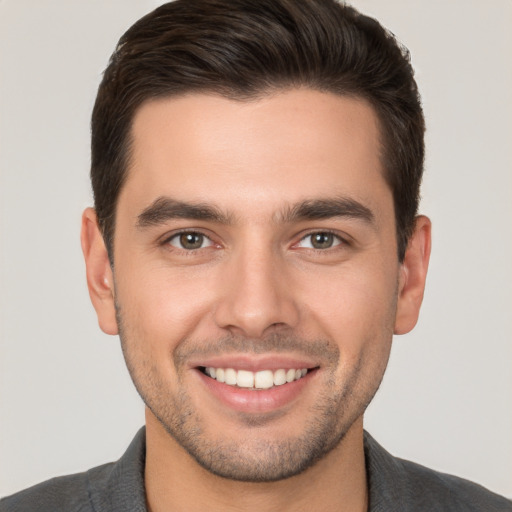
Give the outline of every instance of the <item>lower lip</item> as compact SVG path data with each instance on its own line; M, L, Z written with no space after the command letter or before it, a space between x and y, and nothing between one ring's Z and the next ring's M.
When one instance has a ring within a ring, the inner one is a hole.
M234 410L250 413L260 413L271 412L290 404L297 400L304 389L310 382L316 373L316 369L308 372L305 376L295 381L263 390L242 388L221 383L214 379L206 375L201 371L197 369L195 370L206 387L217 399Z

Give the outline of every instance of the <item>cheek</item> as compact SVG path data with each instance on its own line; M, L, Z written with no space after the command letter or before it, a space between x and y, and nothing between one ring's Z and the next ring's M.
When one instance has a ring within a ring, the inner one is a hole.
M324 335L338 344L340 351L350 358L358 358L365 345L388 344L392 335L396 305L397 270L393 266L371 265L347 265L343 267L333 268L327 273L323 271L315 275L311 273L303 279L302 292L310 321L316 324L322 331L319 335Z
M213 287L205 277L190 271L178 271L165 265L148 265L134 263L127 268L118 267L117 272L120 277L116 282L116 300L121 309L125 327L130 330L132 336L151 341L151 350L156 351L163 350L167 351L188 336L197 335L211 309Z
M316 322L330 340L338 346L340 353L340 364L334 371L333 379L351 389L352 399L362 403L368 402L375 392L383 376L390 354L396 308L396 279L390 279L389 274L378 271L370 272L347 272L334 283L326 281L323 295L318 295L314 312Z

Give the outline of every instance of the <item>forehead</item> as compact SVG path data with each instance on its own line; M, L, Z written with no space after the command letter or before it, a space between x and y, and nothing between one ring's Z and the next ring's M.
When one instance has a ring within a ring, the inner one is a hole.
M340 195L371 203L374 192L387 187L382 176L378 120L373 108L364 100L306 89L281 92L252 101L231 100L217 95L197 94L154 100L143 104L135 115L132 128L132 157L127 179L120 198L135 203L141 209L158 197L167 195L179 200L207 201L242 211L250 204L255 208L266 207L269 211L311 196Z

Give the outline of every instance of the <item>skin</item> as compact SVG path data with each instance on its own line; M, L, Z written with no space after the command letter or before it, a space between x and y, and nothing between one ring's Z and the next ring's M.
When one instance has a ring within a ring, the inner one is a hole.
M384 179L380 159L379 125L373 109L364 101L305 89L283 91L247 103L199 93L149 102L140 107L133 122L133 159L117 204L113 271L92 208L83 212L82 239L89 289L103 331L121 335L124 354L133 380L146 404L147 453L145 478L148 506L153 512L167 509L171 502L176 510L367 510L367 491L363 446L363 412L380 384L388 360L393 333L403 334L415 327L422 299L430 250L430 220L419 216L403 262L398 262L392 194ZM274 359L297 361L313 369L293 397L269 407L267 402L252 397L268 395L254 390L249 407L235 409L212 392L198 366L203 361L223 361L227 356L260 369ZM216 215L208 218L170 218L169 209L153 208L163 198L215 208ZM297 205L314 203L341 200L350 207L341 215L297 215ZM203 235L197 250L180 246L181 231ZM314 248L312 235L332 233L325 246ZM363 207L354 213L353 204Z

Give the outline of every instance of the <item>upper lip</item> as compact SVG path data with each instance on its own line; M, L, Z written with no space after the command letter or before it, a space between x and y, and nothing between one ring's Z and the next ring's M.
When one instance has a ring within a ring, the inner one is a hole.
M202 367L225 368L232 368L238 370L245 370L255 372L263 370L270 370L275 371L279 369L309 369L319 367L318 363L307 358L299 356L276 354L267 354L263 355L257 354L226 354L226 355L198 358L189 362L190 366L194 368Z

